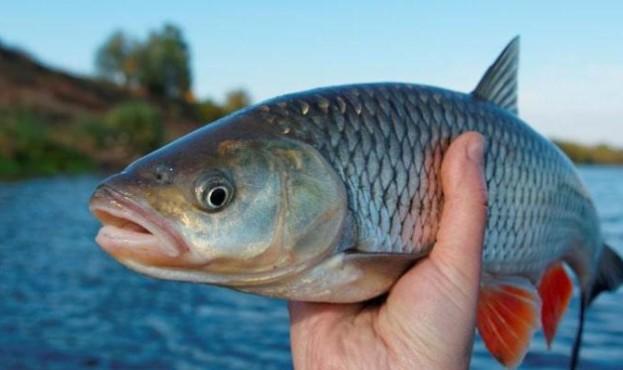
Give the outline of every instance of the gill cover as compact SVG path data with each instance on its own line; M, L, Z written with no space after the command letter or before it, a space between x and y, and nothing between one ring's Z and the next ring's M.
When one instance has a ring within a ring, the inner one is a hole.
M224 243L228 240L240 246L247 245L246 252L255 247L262 252L249 253L246 266L265 271L284 268L293 269L303 264L308 265L313 260L329 255L338 243L346 212L346 196L343 183L317 150L301 142L282 139L226 141L219 145L219 157L233 159L228 165L233 171L238 192L233 202L237 209L225 223L233 226L220 229L217 224L214 231L218 238L213 245L224 253L228 248L219 248L219 243ZM270 238L256 233L255 226L272 217ZM256 189L247 185L252 181L251 176L256 178L266 176L263 188ZM240 235L223 235L223 231L236 232ZM231 257L239 260L244 254Z

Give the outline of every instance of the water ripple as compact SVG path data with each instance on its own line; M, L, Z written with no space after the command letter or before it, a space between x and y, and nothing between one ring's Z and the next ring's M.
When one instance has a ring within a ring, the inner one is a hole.
M287 310L284 302L235 292L220 288L148 279L130 271L113 261L96 247L93 240L99 224L89 216L86 204L97 177L85 177L43 179L0 185L0 284L0 363L2 368L64 369L284 369L291 368L289 345ZM623 324L621 319L623 296L621 292L600 297L588 313L581 367L588 369L623 369ZM619 169L587 167L580 170L601 213L605 238L623 255L623 172ZM543 335L537 334L522 367L526 369L566 369L577 322L577 297L573 299L569 311L561 324L557 338L551 350L547 351ZM478 340L475 346L472 367L476 369L500 368Z

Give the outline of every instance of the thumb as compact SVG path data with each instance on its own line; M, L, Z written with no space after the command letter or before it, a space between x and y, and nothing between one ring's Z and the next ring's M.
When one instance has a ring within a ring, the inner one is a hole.
M469 288L468 296L476 297L479 281L487 213L487 193L484 172L484 139L479 133L469 132L458 137L449 147L444 157L441 170L441 178L444 197L444 204L436 243L429 257L451 282L464 288ZM470 287L468 282L472 282Z
M480 134L471 132L463 134L453 141L444 156L441 171L441 179L444 198L444 203L436 242L428 257L417 263L394 285L388 297L386 307L381 316L385 327L389 327L409 338L404 343L422 343L430 358L437 358L447 364L436 368L466 368L471 354L480 279L481 256L486 222L487 199L484 172L484 139Z

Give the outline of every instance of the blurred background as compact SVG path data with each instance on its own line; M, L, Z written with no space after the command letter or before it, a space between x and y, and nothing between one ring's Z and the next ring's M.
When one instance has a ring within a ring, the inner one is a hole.
M287 312L283 302L210 287L151 280L128 271L99 251L93 240L99 224L87 213L88 197L98 181L142 155L183 134L255 102L281 94L327 85L381 81L415 82L469 92L508 41L518 33L522 37L519 102L520 116L542 133L554 140L578 165L601 214L608 243L623 247L623 108L623 4L619 2L528 1L512 4L497 1L427 3L418 1L316 1L303 4L284 1L241 2L163 1L50 2L25 0L2 4L0 35L0 369L84 368L155 369L290 369ZM589 312L582 365L591 369L622 369L623 361L622 293L601 297ZM547 351L539 333L524 364L525 368L566 368L576 321L577 301L573 302L551 351ZM475 350L473 368L498 368L478 341Z

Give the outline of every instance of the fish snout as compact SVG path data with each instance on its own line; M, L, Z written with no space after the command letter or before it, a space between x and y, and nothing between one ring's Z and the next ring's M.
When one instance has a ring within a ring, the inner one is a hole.
M97 187L91 198L89 209L102 224L95 240L102 249L120 261L129 260L150 266L184 266L188 264L187 257L189 249L181 235L170 222L161 216L149 206L133 199L130 195L115 188L111 185L115 183L114 178L110 178Z

